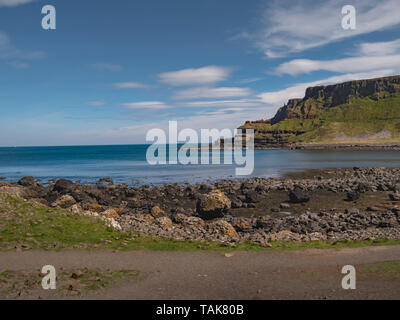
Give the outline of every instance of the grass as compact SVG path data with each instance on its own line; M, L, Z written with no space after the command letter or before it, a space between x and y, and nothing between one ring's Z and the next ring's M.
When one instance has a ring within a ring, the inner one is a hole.
M342 141L334 139L341 133L350 138L362 135L372 135L381 132L385 130L391 133L392 137L388 138L377 139L376 143L382 143L387 141L390 143L397 142L400 135L400 94L391 94L387 93L385 99L375 100L368 98L360 98L354 97L346 104L328 108L324 107L322 101L311 98L299 104L291 112L297 117L292 119L287 119L273 125L262 123L249 123L242 126L241 128L255 129L255 138L270 138L279 131L283 131L304 132L304 133L296 135L292 133L286 134L279 134L289 142L306 143L335 143L354 142L353 139L347 139ZM368 139L359 138L358 143L369 143Z
M126 281L135 280L140 280L139 271L133 270L104 270L83 268L85 269L65 270L58 272L56 277L57 285L57 293L63 295L78 295L90 291L95 291L108 288L112 286L118 286ZM16 296L25 295L31 292L42 288L41 282L44 276L39 270L32 272L6 270L0 273L0 295L11 296Z
M379 262L371 264L363 265L358 268L358 274L361 279L375 279L391 281L400 281L400 261L386 261L384 262Z
M379 239L360 241L339 241L335 242L323 241L299 242L287 242L279 241L271 242L272 248L264 248L255 243L241 243L231 246L219 242L185 241L147 236L129 232L119 232L108 226L100 219L93 217L71 215L67 210L58 208L50 208L31 201L27 201L7 195L0 194L0 250L30 249L53 250L71 249L116 250L126 251L131 250L172 251L213 251L218 252L243 251L274 251L312 249L338 249L342 248L387 245L400 245L400 240Z

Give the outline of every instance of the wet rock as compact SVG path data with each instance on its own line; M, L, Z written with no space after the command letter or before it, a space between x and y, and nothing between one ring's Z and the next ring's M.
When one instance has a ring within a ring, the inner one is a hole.
M249 203L257 203L261 201L261 195L254 191L249 191L251 192L246 193L246 202Z
M21 178L17 183L17 184L25 187L29 187L38 185L38 183L36 179L34 177L30 176L28 176Z
M207 194L201 196L197 203L196 210L200 217L207 220L217 218L223 217L227 210L231 208L231 202L229 198L220 190L217 189Z
M298 188L295 188L294 190L289 193L290 202L295 203L304 203L309 201L310 200L310 196L304 191Z
M400 193L393 193L389 194L389 196L390 200L395 201L400 201Z
M355 201L359 199L360 197L360 193L357 191L351 191L353 192L348 192L346 195L346 200L349 201Z
M61 194L66 194L70 193L74 191L77 185L75 185L72 181L64 179L58 179L53 187L53 190L60 193Z

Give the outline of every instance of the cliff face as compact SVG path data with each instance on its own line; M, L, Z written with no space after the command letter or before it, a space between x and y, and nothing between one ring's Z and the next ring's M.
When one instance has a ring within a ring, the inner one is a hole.
M400 128L400 76L353 81L334 85L311 87L306 90L305 97L301 99L290 99L287 104L280 108L272 119L252 122L248 121L240 128L251 128L255 130L255 142L258 147L290 144L291 143L301 143L331 141L347 141L342 137L347 137L347 140L366 140L383 136L387 139L392 138L397 138ZM385 135L377 134L384 131Z

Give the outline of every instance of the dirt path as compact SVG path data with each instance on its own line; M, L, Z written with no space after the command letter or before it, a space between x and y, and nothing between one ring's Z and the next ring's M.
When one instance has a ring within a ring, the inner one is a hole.
M291 299L400 299L400 279L398 275L366 274L357 271L357 290L342 290L341 285L342 276L341 269L344 265L354 265L358 271L364 266L384 261L400 261L400 246L389 246L335 250L314 250L283 252L237 252L228 254L207 252L160 252L138 251L131 252L79 251L48 252L44 251L10 252L0 252L0 270L16 270L31 271L39 269L44 265L54 265L57 270L72 268L127 269L140 270L141 279L127 282L119 286L83 294L80 299ZM54 295L51 290L30 293L23 298L60 298Z

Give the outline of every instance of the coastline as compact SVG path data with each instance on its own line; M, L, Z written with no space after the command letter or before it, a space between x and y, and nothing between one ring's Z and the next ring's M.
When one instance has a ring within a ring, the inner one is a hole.
M138 233L142 235L181 241L215 241L234 247L244 243L253 243L267 248L277 241L287 241L296 243L318 241L366 241L377 239L400 239L400 185L398 181L400 168L356 168L350 169L339 169L313 170L300 173L290 174L281 178L255 178L238 181L223 180L210 185L201 184L191 185L167 184L163 186L153 186L129 187L123 184L117 185L109 178L102 179L95 185L80 185L62 178L44 187L32 177L26 177L15 183L0 182L0 193L23 199L29 203L36 203L48 208L59 208L72 215L79 216L98 217L118 231Z

